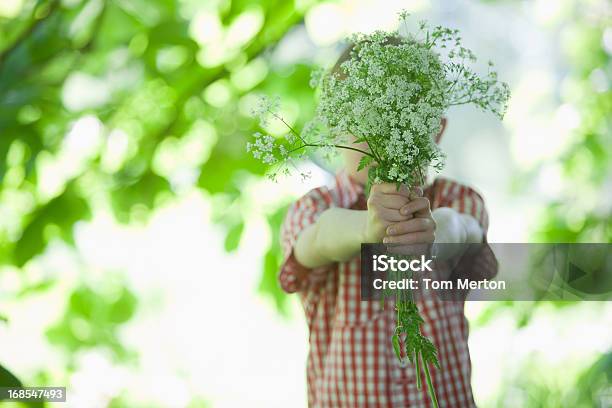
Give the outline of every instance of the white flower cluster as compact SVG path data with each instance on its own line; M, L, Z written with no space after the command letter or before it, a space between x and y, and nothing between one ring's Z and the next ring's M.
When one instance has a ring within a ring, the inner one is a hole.
M439 26L432 29L424 22L420 22L418 35L401 37L397 31L389 33L380 31L369 34L356 34L349 38L351 46L350 56L337 69L327 73L317 69L313 73L310 85L320 88L320 97L315 118L298 133L277 114L278 100L262 99L256 114L264 125L271 116L283 122L291 132L283 142L256 133L256 142L248 146L255 156L268 164L287 162L313 148L322 149L325 157L340 148L358 150L365 154L359 167L369 166L369 182L392 182L411 185L422 183L425 170L430 166L439 169L443 166L444 156L434 141L441 128L441 119L446 110L451 106L471 103L502 118L504 114L509 96L508 86L498 81L490 62L488 75L481 77L473 71L468 64L476 61L474 54L462 45L458 31ZM347 139L347 135L354 135L356 143L367 143L367 151L359 150ZM402 12L401 18L404 23L408 15Z
M353 46L350 58L340 65L340 73L331 73L320 80L321 94L315 121L319 121L329 131L328 135L333 139L340 134L353 134L359 143L366 142L376 164L373 168L372 180L412 184L421 182L422 173L428 165L442 166L443 156L434 141L434 137L440 130L442 116L448 105L446 90L448 86L445 69L437 54L424 44L412 38L401 38L395 33L378 32L368 35L358 34L349 39Z
M283 144L278 144L273 136L258 132L254 133L255 143L247 143L247 152L251 152L255 158L260 160L264 163L269 165L277 163L281 159L287 159L289 155L287 148Z
M264 95L260 95L258 102L251 112L252 116L259 118L260 122L260 126L265 127L268 123L270 116L276 114L280 107L280 97L270 98Z

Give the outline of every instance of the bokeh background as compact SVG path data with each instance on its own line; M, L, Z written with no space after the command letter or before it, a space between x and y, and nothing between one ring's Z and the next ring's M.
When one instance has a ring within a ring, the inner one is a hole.
M298 127L311 116L315 101L307 80L312 66L329 66L339 54L343 37L352 32L394 28L400 8L413 12L415 23L422 18L462 30L464 42L484 60L492 59L513 91L509 111L503 123L472 108L452 109L442 146L450 156L443 174L473 185L484 194L491 218L489 236L491 242L610 242L612 130L612 4L607 0L417 0L261 1L239 0L0 0L0 384L67 385L69 407L304 407L307 332L297 299L283 295L275 282L280 256L277 232L288 203L314 186L328 182L336 164L313 159L300 165L312 172L312 179L300 183L298 175L274 183L264 178L264 169L246 153L245 144L258 125L249 115L258 94L280 95L284 118ZM604 302L480 302L467 304L476 403L483 407L612 407L612 304ZM273 125L265 131L279 135L284 129Z

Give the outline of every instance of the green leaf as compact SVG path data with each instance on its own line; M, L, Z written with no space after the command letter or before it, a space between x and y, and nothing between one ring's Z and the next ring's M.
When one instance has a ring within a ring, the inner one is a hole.
M238 248L240 241L244 228L244 222L240 220L240 222L232 226L229 230L227 234L225 239L224 246L226 252L233 252Z
M282 252L279 244L280 240L280 229L286 213L287 207L283 206L277 210L272 215L268 217L268 223L272 236L271 244L263 259L263 272L260 281L258 291L265 296L271 299L274 303L280 314L286 317L288 316L288 295L281 289L277 279L282 259Z
M372 163L373 159L371 156L364 155L360 160L357 169L357 171L360 171L365 168Z
M7 369L0 364L0 387L4 387L17 388L23 387L22 382L13 374ZM23 403L23 407L24 406L31 408L40 408L44 406L44 403L39 401L28 401ZM0 401L2 401L1 397Z
M50 288L56 283L56 279L47 279L36 283L30 286L27 286L20 290L16 297L23 297L41 292L47 291ZM1 316L0 320L2 320Z
M399 337L396 333L392 337L392 343L395 354L399 361L402 361L401 355L401 351Z
M133 317L138 302L137 299L131 291L124 287L118 300L109 305L108 318L110 323L119 324L129 321Z
M280 264L282 260L280 250L277 248L271 247L265 254L263 262L263 272L259 284L258 291L263 295L271 299L276 307L277 311L284 317L288 317L288 299L287 295L280 287L277 280Z
M99 296L93 291L87 287L80 287L74 291L70 297L69 302L70 311L75 314L81 316L86 319L89 319L93 317L96 304L99 300Z
M80 220L88 218L90 214L88 202L77 194L74 189L69 186L64 193L48 202L45 206L38 209L31 215L29 221L16 245L14 252L14 261L17 266L21 267L32 258L44 251L49 240L56 236L71 244L73 239L72 230L74 223Z
M141 176L132 177L128 174L122 174L115 177L116 181L119 186L112 191L112 208L117 219L121 222L126 223L130 221L131 212L134 206L139 205L147 211L152 211L155 206L159 193L171 191L170 184L165 178L158 175L147 169Z
M83 285L74 290L64 311L62 318L52 326L47 329L46 334L50 343L57 345L73 353L81 349L96 347L106 347L120 359L131 358L132 352L121 343L117 332L121 325L133 317L137 306L137 298L126 286L110 286L104 285L95 288Z
M0 366L0 386L3 387L21 387L23 386L20 380L13 374L1 365Z

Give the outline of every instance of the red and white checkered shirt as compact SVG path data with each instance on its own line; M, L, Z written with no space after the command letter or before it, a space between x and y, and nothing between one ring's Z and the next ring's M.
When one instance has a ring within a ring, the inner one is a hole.
M300 232L315 222L322 212L331 207L366 209L362 186L352 181L345 171L336 175L334 188L321 187L313 189L290 207L282 228L281 237L285 258L279 276L281 287L288 293L298 292L303 305L310 334L309 339L310 348L307 364L308 402L310 407L430 407L431 403L425 386L417 390L414 367L409 363L403 367L394 355L391 339L395 325L395 313L392 307L382 307L379 301L360 301L360 260L358 256L348 261L330 265L323 281L312 282L309 278L308 270L295 260L293 249ZM425 321L421 331L437 346L440 369L432 367L432 378L440 407L475 407L470 384L471 368L468 346L468 323L464 317L464 301L443 301L434 299L416 301ZM431 208L450 207L474 217L486 233L488 220L483 200L473 189L446 179L438 178L423 193L430 200ZM497 265L490 255L476 260L474 267L479 275L491 277L495 275Z

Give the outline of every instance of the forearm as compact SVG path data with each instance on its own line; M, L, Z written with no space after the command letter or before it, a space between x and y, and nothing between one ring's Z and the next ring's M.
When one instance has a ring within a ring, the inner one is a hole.
M324 211L315 223L303 231L299 236L295 246L295 255L298 262L309 268L315 268L335 262L341 262L351 259L360 249L360 245L364 240L364 233L367 221L367 211L352 210L334 207Z
M483 241L484 233L477 221L471 215L462 214L450 208L438 208L432 212L432 216L436 222L435 243L454 243L458 244L469 243L479 243ZM438 247L437 256L442 259L448 259L458 254L462 249L460 245L444 245Z

